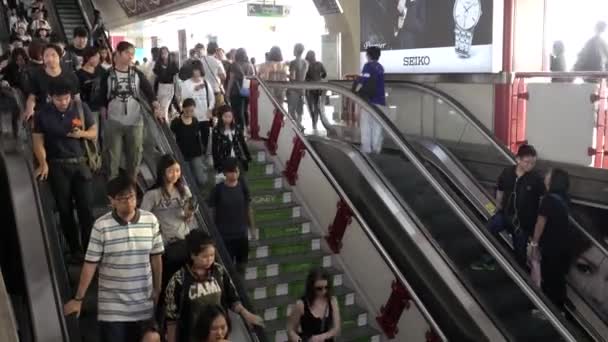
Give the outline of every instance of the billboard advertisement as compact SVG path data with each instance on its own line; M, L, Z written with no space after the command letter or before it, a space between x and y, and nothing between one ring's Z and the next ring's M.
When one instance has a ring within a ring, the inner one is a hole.
M502 66L503 24L503 8L504 4L502 0L366 0L360 2L361 9L361 39L360 46L362 63L365 62L365 49L370 46L379 46L382 50L381 62L388 73L488 73L499 72Z

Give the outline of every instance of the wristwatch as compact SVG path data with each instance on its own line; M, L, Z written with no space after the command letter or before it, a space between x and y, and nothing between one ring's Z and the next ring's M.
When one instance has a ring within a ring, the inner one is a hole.
M482 12L480 0L456 0L454 7L453 14L455 25L455 50L457 55L462 58L469 58L473 39L474 30L480 19Z

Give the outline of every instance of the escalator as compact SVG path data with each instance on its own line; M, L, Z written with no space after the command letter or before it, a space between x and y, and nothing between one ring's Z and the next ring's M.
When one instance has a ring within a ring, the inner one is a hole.
M548 341L569 340L583 341L592 339L581 328L566 321L539 291L533 287L526 274L518 267L508 251L485 230L483 219L465 200L431 163L418 154L412 144L400 134L382 115L377 115L383 123L386 139L384 146L394 147L369 157L358 152L356 145L357 139L351 131L347 136L335 133L336 128L326 124L328 132L314 132L307 139L323 162L345 190L357 209L363 212L366 220L377 217L379 212L387 213L382 208L387 196L392 196L417 225L416 229L431 241L453 273L457 276L459 284L450 284L456 288L461 285L469 293L506 340L527 341L544 340ZM405 226L402 219L391 225L369 224L378 236L393 236L380 242L386 247L395 246L391 250L392 256L398 260L405 260L399 256L399 246L409 239L407 231L413 229ZM355 101L360 105L369 107L363 101L353 98L348 91L332 85L270 82L267 87L331 90ZM468 265L485 253L493 254L500 266L496 272L480 273L471 271ZM392 207L387 210L389 215L394 215L396 209ZM405 256L406 262L413 262L413 260ZM339 138L332 140L326 136Z
M87 23L87 17L86 19L80 6L77 0L44 0L46 10L47 8L48 17L47 19L53 29L53 32L57 33L64 41L69 42L72 38L74 28L79 27L84 27L90 30L91 28Z

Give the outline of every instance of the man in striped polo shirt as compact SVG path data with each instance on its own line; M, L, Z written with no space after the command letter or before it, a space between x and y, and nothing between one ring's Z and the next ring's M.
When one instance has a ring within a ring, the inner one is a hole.
M79 285L75 297L63 306L65 315L80 314L83 299L97 269L99 267L98 317L102 342L128 342L137 341L142 323L152 318L161 288L161 284L163 243L157 219L152 213L137 209L136 204L136 185L126 177L118 177L108 183L107 188L113 211L102 216L94 224L80 277Z

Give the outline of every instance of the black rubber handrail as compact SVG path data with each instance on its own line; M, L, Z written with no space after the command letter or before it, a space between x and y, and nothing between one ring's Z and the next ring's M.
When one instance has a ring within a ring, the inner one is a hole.
M8 8L5 6L3 1L0 1L0 42L8 42L10 38L10 25L8 12Z

